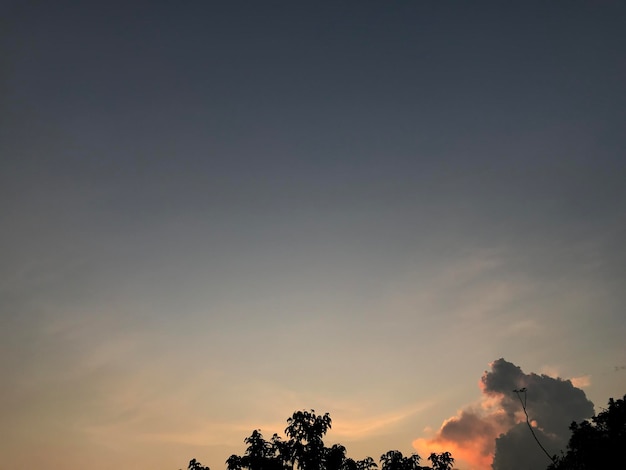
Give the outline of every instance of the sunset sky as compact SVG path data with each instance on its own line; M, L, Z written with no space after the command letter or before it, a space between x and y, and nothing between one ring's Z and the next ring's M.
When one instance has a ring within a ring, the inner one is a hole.
M617 1L472 2L394 1L58 1L8 0L0 10L0 470L41 467L50 470L177 470L194 457L213 470L224 470L227 456L244 451L243 439L259 427L266 437L283 431L293 410L329 411L334 422L326 443L341 442L353 458L378 457L391 448L427 456L428 449L452 450L460 470L491 469L495 438L502 434L502 463L519 427L498 417L517 406L508 394L511 384L542 392L546 402L531 409L542 430L588 416L592 400L596 411L626 392L626 3ZM572 408L559 408L570 393Z

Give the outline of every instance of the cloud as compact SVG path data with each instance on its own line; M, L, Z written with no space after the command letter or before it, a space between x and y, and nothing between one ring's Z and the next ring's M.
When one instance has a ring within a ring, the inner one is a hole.
M427 455L431 452L442 452L447 451L451 452L457 461L462 461L470 465L470 469L478 469L489 468L493 455L496 437L507 428L502 421L503 416L498 416L498 412L490 413L484 413L479 410L471 409L459 411L458 415L445 421L434 438L428 439L421 438L414 441L413 445L421 455Z
M589 387L591 384L591 375L582 375L584 376L573 377L570 379L574 387L578 388L582 388Z
M584 392L570 381L545 375L525 374L520 367L503 359L499 359L490 364L491 370L484 373L480 381L483 397L480 404L463 409L455 416L445 421L434 437L418 439L413 442L414 447L425 456L431 452L451 451L457 460L468 464L471 470L502 469L513 470L546 466L549 462L528 430L520 398L524 400L535 433L546 449L553 455L564 448L569 437L569 423L586 419L593 415L593 405L586 397ZM579 377L577 383L588 383L588 377ZM519 396L512 391L523 388L527 391Z
M504 469L509 469L546 468L550 462L547 456L539 447L529 431L526 422L516 424L507 432L499 436L495 442L495 453L492 466L493 470ZM560 436L548 435L535 427L534 432L538 439L547 450L553 454L558 453L553 449L566 447L567 438Z

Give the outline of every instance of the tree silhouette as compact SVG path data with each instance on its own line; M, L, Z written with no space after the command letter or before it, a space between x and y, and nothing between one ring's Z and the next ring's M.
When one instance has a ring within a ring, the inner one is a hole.
M319 416L315 414L314 410L309 411L298 411L293 413L292 417L287 420L288 425L284 433L290 438L289 442L289 446L291 450L291 461L296 464L300 470L321 470L325 468L324 464L326 455L323 439L326 433L331 427L332 421L328 413Z
M367 458L357 461L356 464L357 470L373 470L373 469L378 467L378 466L371 457L365 457Z
M380 456L381 466L381 470L422 470L419 464L421 457L417 454L413 454L408 457L403 456L402 452L396 450L392 450Z
M455 459L453 458L451 452L444 452L439 454L431 453L428 459L432 464L432 470L451 470Z
M356 461L346 456L346 447L337 443L327 448L323 439L333 423L328 412L318 416L314 410L295 411L287 421L286 433L287 440L283 440L275 433L269 441L264 438L260 430L254 430L244 441L247 447L243 455L232 455L226 460L227 470L375 470L378 466L370 456ZM423 467L419 465L421 458L416 454L406 457L399 450L392 450L380 456L381 470L451 470L454 460L450 453L431 454L429 459L434 467ZM194 459L189 464L188 470L209 470Z
M356 469L356 463L350 459L346 459L346 448L339 444L335 444L330 448L326 448L325 451L325 458L324 458L326 470L353 470L349 468L354 466L354 470Z
M206 467L201 465L202 464L195 459L193 459L189 462L188 466L188 470L210 470L210 469L207 465Z
M608 407L590 420L586 420L579 423L574 422L569 426L572 433L567 448L566 454L556 458L555 462L547 468L551 470L586 470L611 469L626 469L626 395L621 399L616 400L609 398Z
M241 470L245 469L252 470L283 470L283 460L280 453L279 439L277 435L273 436L272 441L268 442L263 437L260 430L254 430L250 436L243 440L248 446L243 456L231 455L226 462L228 470Z

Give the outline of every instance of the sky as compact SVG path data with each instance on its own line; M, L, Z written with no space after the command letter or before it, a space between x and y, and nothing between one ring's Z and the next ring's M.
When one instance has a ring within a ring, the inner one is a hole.
M538 449L517 456L514 450L533 446L513 388L526 387L534 426L556 453L567 441L567 424L586 418L626 392L626 247L626 92L626 6L623 2L221 1L8 1L0 9L0 470L27 468L175 470L194 458L218 470L229 455L245 451L244 438L258 428L268 437L283 431L290 413L304 408L329 413L334 421L326 443L341 442L352 458L375 457L393 448L406 453L451 450L460 470L513 469L529 458L545 459Z

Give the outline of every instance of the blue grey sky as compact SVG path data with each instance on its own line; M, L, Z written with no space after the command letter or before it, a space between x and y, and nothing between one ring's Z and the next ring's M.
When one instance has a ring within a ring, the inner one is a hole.
M0 8L0 250L1 414L7 417L0 431L0 468L18 468L25 457L53 469L78 469L89 459L96 468L179 468L193 457L218 470L230 453L243 451L242 439L257 427L271 436L295 409L329 410L336 423L331 435L358 458L398 448L406 452L460 409L482 399L477 382L490 363L502 356L529 371L576 380L597 407L625 392L626 186L625 4L618 2L276 2L89 2L6 1ZM467 460L460 469L482 468Z

